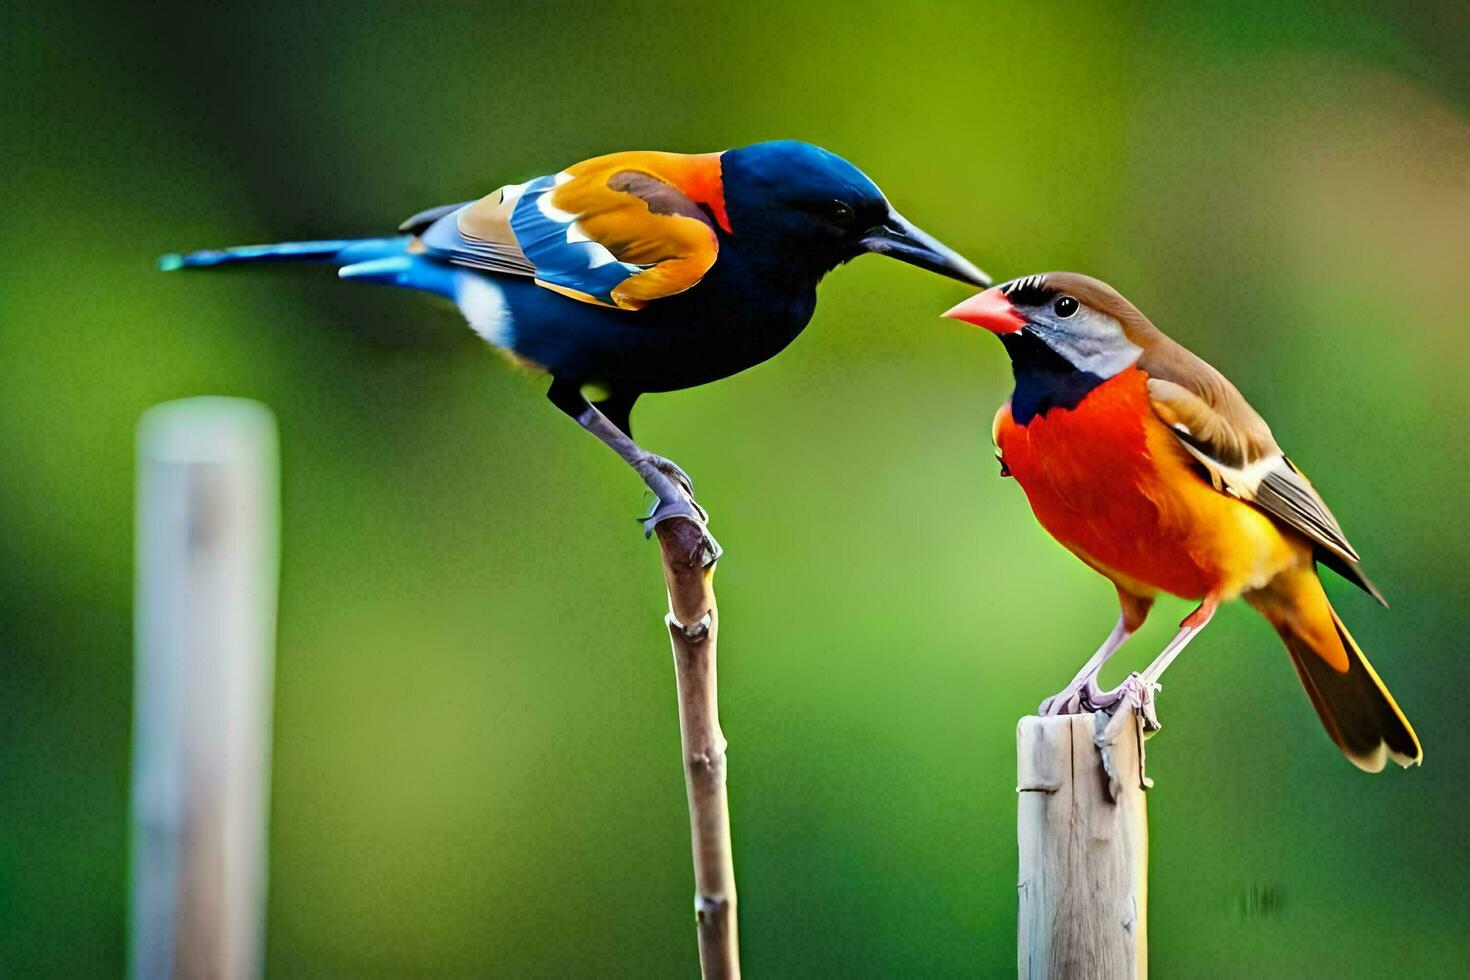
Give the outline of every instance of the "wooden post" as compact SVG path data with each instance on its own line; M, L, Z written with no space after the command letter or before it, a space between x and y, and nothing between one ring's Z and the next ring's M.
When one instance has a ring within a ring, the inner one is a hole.
M156 406L141 417L137 440L134 738L130 970L136 980L173 977L254 978L262 972L263 933L278 556L278 465L275 421L265 406L237 399L197 398Z
M712 585L715 566L705 567L704 533L693 521L672 518L656 526L661 549L670 608L666 621L671 638L678 693L681 735L690 819L696 893L695 904L698 943L702 974L708 980L740 977L736 911L736 897L726 779L726 741L719 726L716 660L718 617Z
M1019 878L1018 973L1022 980L1146 978L1147 972L1147 824L1141 722L1132 711L1109 729L1107 713L1022 718L1017 729Z

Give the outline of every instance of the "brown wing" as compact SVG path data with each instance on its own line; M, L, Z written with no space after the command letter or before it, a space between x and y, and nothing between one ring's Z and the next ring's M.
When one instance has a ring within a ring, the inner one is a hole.
M476 201L429 210L407 220L400 229L416 235L430 253L459 265L510 275L536 276L536 266L525 254L511 229L510 218L525 185L507 185Z
M1286 458L1266 423L1228 379L1202 359L1163 334L1133 304L1107 284L1087 276L1066 272L1045 274L1046 286L1071 294L1084 303L1117 319L1129 340L1143 351L1136 365L1146 373L1154 411L1207 472L1216 489L1248 502L1315 543L1317 559L1383 602L1382 596L1358 567L1359 559L1332 513L1304 475Z
M1154 411L1207 471L1216 488L1251 504L1314 542L1319 560L1386 605L1383 596L1359 569L1360 559L1333 514L1307 478L1282 452L1265 421L1223 375L1181 346L1160 335L1138 364L1150 377L1148 385Z

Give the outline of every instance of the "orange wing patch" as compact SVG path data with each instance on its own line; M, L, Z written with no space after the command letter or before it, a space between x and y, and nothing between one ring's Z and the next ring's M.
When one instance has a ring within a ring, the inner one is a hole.
M445 260L494 273L529 276L539 285L580 301L631 310L691 288L703 278L719 256L718 229L730 230L723 199L719 154L689 155L636 150L603 156L574 165L563 172L500 188L477 202L418 215L428 223L420 233L421 247Z
M711 217L698 205L704 202L716 219L724 218L723 200L719 192L718 155L692 157L675 154L635 151L596 158L568 169L569 178L549 194L553 208L572 217L573 236L579 233L604 248L620 262L642 267L610 290L608 298L621 309L638 309L652 301L684 291L700 281L718 257L718 240ZM700 203L684 189L685 184L706 201Z

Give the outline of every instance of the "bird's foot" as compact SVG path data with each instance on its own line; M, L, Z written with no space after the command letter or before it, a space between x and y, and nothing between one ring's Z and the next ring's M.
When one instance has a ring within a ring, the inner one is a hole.
M1080 690L1067 689L1046 699L1039 705L1037 713L1040 717L1047 717L1082 713L1081 696Z
M676 518L687 519L699 526L703 534L702 551L702 565L707 568L715 563L723 555L723 550L708 528L708 515L694 499L686 494L681 494L676 500L656 500L648 515L642 521L646 537L652 537L656 526L664 521Z
M685 518L697 524L703 532L703 565L707 568L720 558L723 550L708 530L708 514L694 498L692 480L686 472L674 462L649 452L633 464L657 499L652 508L642 521L646 537L651 537L656 526L663 521L675 518Z
M650 467L675 481L688 495L693 496L693 486L692 479L683 468L670 459L649 453L643 464Z
M1043 717L1071 714L1092 713L1096 708L1095 698L1103 694L1097 686L1095 676L1080 684L1075 684L1044 700L1038 708L1038 714Z
M1136 671L1111 691L1104 692L1094 689L1089 698L1092 707L1109 711L1115 718L1136 711L1142 717L1145 730L1151 732L1159 730L1161 726L1156 713L1155 696L1161 689L1161 685L1146 680Z

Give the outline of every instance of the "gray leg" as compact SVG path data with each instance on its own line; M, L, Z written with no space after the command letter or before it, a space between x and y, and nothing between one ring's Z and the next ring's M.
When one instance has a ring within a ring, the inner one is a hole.
M1089 709L1094 697L1100 693L1096 683L1097 676L1110 657L1122 646L1133 632L1126 623L1126 614L1120 614L1117 624L1100 647L1063 690L1042 702L1037 712L1042 716L1080 713Z
M1119 648L1144 624L1153 603L1152 597L1136 595L1116 585L1120 611L1120 616L1113 630L1094 654L1062 691L1043 702L1037 712L1043 716L1090 712L1101 706L1100 699L1109 696L1097 686L1097 678L1102 668Z
M1207 595L1199 607L1181 622L1180 629L1161 652L1142 673L1133 674L1114 690L1100 694L1094 702L1098 708L1112 708L1114 720L1109 725L1110 734L1131 709L1139 711L1143 717L1145 728L1153 732L1160 728L1154 703L1156 693L1161 689L1159 678L1185 648L1211 620L1218 606L1219 600L1215 595Z
M707 529L708 515L693 499L691 480L683 470L671 461L642 449L633 439L615 425L597 408L582 398L580 386L554 379L548 395L549 399L633 467L657 499L647 518L643 522L646 536L651 536L657 523L676 517L683 517L695 522L704 530L706 567L718 560L723 551Z

